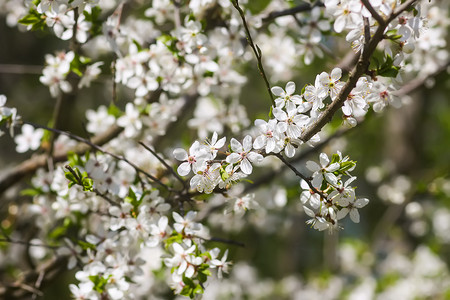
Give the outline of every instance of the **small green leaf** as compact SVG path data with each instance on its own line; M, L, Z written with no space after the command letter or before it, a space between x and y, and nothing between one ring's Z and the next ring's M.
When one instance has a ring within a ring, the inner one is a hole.
M77 244L84 250L90 249L95 251L96 247L95 245L81 240L77 240Z
M44 194L44 193L41 188L29 188L31 189L26 189L21 191L21 195L28 196L33 196L40 195Z

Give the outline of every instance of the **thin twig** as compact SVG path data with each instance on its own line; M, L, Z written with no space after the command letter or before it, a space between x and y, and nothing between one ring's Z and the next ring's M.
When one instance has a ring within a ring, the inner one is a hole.
M300 172L289 162L279 153L275 153L277 154L272 154L278 158L299 177L303 179L308 185L313 192L318 194L320 195L322 199L326 200L328 198L327 197L324 193L320 191L312 185L311 180L311 178L309 178L304 175Z
M0 243L4 242L14 244L25 245L31 247L40 247L52 249L56 249L60 248L58 246L54 246L43 244L38 244L26 241L12 239L7 236L4 237L6 238L0 238Z
M337 131L313 147L310 148L303 151L298 155L288 161L291 164L295 163L304 159L311 155L311 154L316 153L328 144L332 140L342 136L350 131L349 129L345 129ZM246 186L244 193L247 193L255 189L261 185L269 182L276 178L278 174L280 174L285 171L288 166L284 164L279 169L275 169L269 172L253 181L253 183Z
M9 64L0 64L0 73L7 74L27 74L40 75L42 74L43 66L33 65L29 65Z
M202 239L209 242L217 242L234 245L241 247L245 247L245 244L241 242L233 240L225 239L216 237L212 237L209 239Z
M91 190L98 196L99 196L105 200L109 203L114 206L116 206L119 204L115 202L107 196L106 197L106 193L101 193L98 189L94 188ZM66 165L65 168L66 169L72 174L77 181L77 184L83 187L84 186L83 183L82 178L80 178L73 168L69 165Z
M140 168L132 162L127 159L123 156L118 155L108 151L86 139L73 134L72 133L55 129L45 126L28 122L23 123L29 124L37 128L41 128L50 131L65 135L77 141L84 143L88 145L92 148L103 153L108 155L118 160L122 160L131 166L139 173L143 174L169 191L170 189L168 186L159 180L159 179L145 171Z
M179 181L185 186L186 184L186 182L174 171L172 167L167 164L162 157L159 156L156 152L146 145L141 141L138 143L141 145L152 154L165 166L167 170L173 174L177 179Z
M272 105L275 105L275 103L273 95L270 88L270 84L265 73L262 62L262 53L259 47L255 44L254 43L249 30L243 10L241 9L239 5L238 0L232 0L233 5L238 11L241 17L246 34L246 36L247 40L255 55L257 59L257 63L258 69L265 83Z
M270 12L266 17L262 18L262 22L266 23L274 20L277 18L285 16L294 15L301 12L304 12L312 10L312 9L317 6L321 6L325 5L320 1L318 1L312 5L308 3L304 3L300 4L297 6L287 9Z

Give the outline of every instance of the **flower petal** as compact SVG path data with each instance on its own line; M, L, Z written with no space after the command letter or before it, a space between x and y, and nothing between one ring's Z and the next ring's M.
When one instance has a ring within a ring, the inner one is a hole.
M289 81L286 85L286 94L291 95L295 92L295 83L291 81Z
M271 88L272 93L277 96L282 96L283 93L284 95L284 91L281 87L277 86L275 86Z

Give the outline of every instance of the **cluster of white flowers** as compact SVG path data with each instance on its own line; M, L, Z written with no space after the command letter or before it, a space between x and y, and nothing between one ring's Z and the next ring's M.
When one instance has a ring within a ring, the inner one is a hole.
M71 40L84 51L64 51L47 56L40 82L49 87L53 98L74 90L67 76L71 73L80 77L78 88L89 87L91 82L101 74L103 62L82 58L79 53L91 53L94 59L108 50L114 61L112 66L115 84L132 89L134 94L124 106L123 114L113 105L86 111L88 133L102 134L116 125L124 130L101 148L122 159L115 161L105 153L89 152L83 157L73 154L65 164L56 164L54 170L39 169L32 181L33 204L27 207L41 231L39 240L63 241L56 254L68 257L69 268L77 266L76 279L80 282L69 286L76 299L134 299L147 293L150 288L138 292L137 287L146 279L152 283L162 277L177 293L192 297L202 292L214 269L219 278L229 270L228 252L208 246L209 230L205 223L222 224L231 220L227 226L233 229L245 226L243 215L248 209L255 209L257 216L249 222L262 226L269 206L281 208L288 202L287 191L282 188L270 192L260 201L258 194L245 192L237 183L254 172L255 165L269 160L270 156L293 158L303 144L313 146L321 140L318 134L308 139L302 137L324 113L329 105L339 100L346 76L340 68L318 74L313 84L307 84L301 93L296 93L296 84L290 80L284 87L273 86L270 91L275 96L269 120L257 119L247 133L241 133L250 123L239 98L246 82L241 65L251 60L250 52L246 49L241 19L229 0L196 0L182 6L178 1L154 0L144 14L147 19L121 16L125 4L112 0L68 0L14 1L0 0L0 6L12 21L22 17L22 23L30 30L37 24L44 28L49 27L58 39ZM446 46L444 26L437 21L445 12L413 6L387 25L385 36L379 47L385 53L380 64L359 79L342 104L344 124L355 127L371 107L377 113L389 105L397 106L401 103L394 95L401 77L397 71L418 72L428 55L436 55L427 74L448 58L448 53L436 54ZM348 32L346 38L358 52L364 49L366 25L371 36L381 24L359 0L324 0L325 7L313 7L310 12L295 18L279 18L261 34L254 27L263 32L262 17L247 13L248 23L263 54L263 62L269 67L272 80L288 80L294 76L294 68L301 55L306 65L311 64L315 56L323 57L325 35L333 28L337 34ZM308 224L319 231L338 229L347 214L354 223L360 223L359 209L367 205L369 199L357 198L352 184L356 178L350 174L357 164L339 152L330 158L323 152L319 157L319 163L308 161L305 166L313 174L301 182L300 206L309 218ZM136 140L143 141L157 147L156 139L167 134L168 125L176 121L192 102L194 115L185 123L205 142L196 141L187 149L171 148L162 155L145 152ZM16 139L18 152L39 149L44 131L25 124ZM385 20L403 1L398 0L370 0L373 9ZM0 94L0 125L5 123L11 128L20 121L15 109L6 107L6 97ZM220 214L214 214L213 204L194 201L199 193L210 194L221 191ZM409 187L401 190L403 198L392 192L397 190L386 184L381 194L394 203L402 203ZM162 157L171 152L180 163L176 175ZM75 143L60 136L55 143L55 150ZM420 33L426 26L426 17L438 16L428 22L430 37ZM271 1L268 7L273 10L286 2ZM181 188L171 182L175 177L184 184ZM187 185L180 176L192 175ZM235 134L226 146L226 135ZM445 218L449 213L443 210L438 216ZM217 24L209 24L210 19L217 19ZM36 259L43 259L46 255L36 255ZM262 203L271 197L271 204ZM201 205L212 209L210 214ZM393 81L382 76L395 77ZM146 268L151 263L158 265Z
M357 178L349 174L355 168L356 164L347 157L342 157L341 152L337 154L333 155L331 161L325 153L320 153L320 165L313 161L308 161L306 165L309 170L313 172L311 184L310 185L304 180L301 181L301 186L304 190L301 194L300 199L303 204L304 212L313 219L306 221L316 229L321 231L327 229L334 229L339 227L338 220L343 219L348 213L353 222L359 223L360 219L359 213L357 209L361 208L368 204L369 200L365 198L356 199L354 188L349 185ZM343 176L350 177L344 182Z
M217 155L219 150L225 145L226 139L225 137L218 139L218 135L215 131L211 139L204 144L200 144L197 140L193 143L188 152L182 148L178 148L173 151L173 154L176 159L183 162L177 169L178 173L183 176L187 175L192 171L194 174L190 181L191 188L196 189L200 192L212 193L215 187L224 188L244 177L252 173L253 168L251 164L263 161L263 156L253 150L252 136L245 136L242 143L232 137L230 144L230 148L231 152L227 153L226 159L220 160L216 160Z

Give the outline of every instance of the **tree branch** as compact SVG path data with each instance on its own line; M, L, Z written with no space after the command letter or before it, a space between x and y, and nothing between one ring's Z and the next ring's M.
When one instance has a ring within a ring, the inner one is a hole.
M42 155L37 155L21 163L12 169L6 172L0 179L0 195L9 188L14 185L28 175L32 174L39 168L45 167L47 163L47 154L40 154ZM122 132L123 128L114 125L107 131L92 138L90 143L101 146L108 142ZM68 151L58 151L54 153L53 160L55 162L61 162L67 160L67 155L70 151L80 155L91 149L90 145L84 143L80 143Z
M343 105L351 91L355 87L358 80L367 70L370 63L370 58L374 52L377 46L384 37L384 32L388 24L397 16L412 5L412 4L418 0L409 0L399 7L397 11L393 12L386 22L378 27L374 35L371 37L370 42L365 44L363 53L361 53L358 63L354 68L348 80L337 97L326 109L312 125L304 131L300 138L304 142L309 141L316 133L320 132L325 125L331 121L334 115Z
M324 6L324 5L321 1L317 1L317 2L313 4L305 3L300 4L297 6L288 9L275 11L269 13L266 17L262 18L262 22L266 23L274 20L277 18L285 16L294 15L298 13L309 11L313 9L314 7L319 6Z

